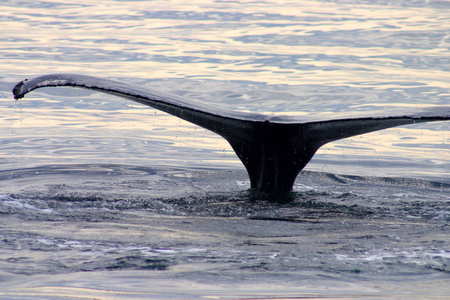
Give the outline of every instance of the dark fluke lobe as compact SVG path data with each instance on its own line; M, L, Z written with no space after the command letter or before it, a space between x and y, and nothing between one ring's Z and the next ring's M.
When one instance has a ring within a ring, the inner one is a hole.
M252 189L270 193L285 193L290 191L298 174L306 165L320 147L329 142L353 136L397 126L425 122L450 120L450 106L433 107L427 110L392 112L377 116L373 115L361 116L347 115L329 119L322 119L311 117L303 117L273 116L251 113L247 113L220 108L172 94L130 84L89 76L69 74L50 74L19 82L12 91L16 100L22 98L30 91L45 87L59 87L63 86L84 88L110 94L128 99L161 110L214 132L227 140L248 171Z

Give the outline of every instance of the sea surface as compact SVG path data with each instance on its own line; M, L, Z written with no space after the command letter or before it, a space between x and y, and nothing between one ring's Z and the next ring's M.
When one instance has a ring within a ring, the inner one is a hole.
M248 174L226 141L213 133L159 111L112 96L80 89L50 88L37 90L16 102L10 90L19 80L49 73L74 73L102 77L163 90L224 108L270 114L331 116L343 112L388 112L393 109L434 107L450 104L450 1L418 0L206 1L2 0L0 8L0 299L401 299L450 299L450 122L423 123L389 129L330 143L321 148L297 179L292 194L279 198L250 192Z

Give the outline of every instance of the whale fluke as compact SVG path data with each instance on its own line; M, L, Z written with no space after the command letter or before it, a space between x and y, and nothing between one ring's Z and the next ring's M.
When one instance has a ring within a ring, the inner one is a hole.
M89 76L69 74L50 74L19 82L13 89L14 98L18 99L22 98L29 92L36 89L46 87L59 87L63 86L84 88L110 94L128 99L161 110L214 132L227 140L246 168L249 175L252 189L270 193L284 193L290 191L298 174L306 165L320 147L329 142L353 136L397 126L425 122L450 120L450 106L434 107L430 109L411 111L391 112L387 115L361 115L357 117L351 115L337 116L327 119L308 117L276 116L241 112L220 108L172 94L121 82Z

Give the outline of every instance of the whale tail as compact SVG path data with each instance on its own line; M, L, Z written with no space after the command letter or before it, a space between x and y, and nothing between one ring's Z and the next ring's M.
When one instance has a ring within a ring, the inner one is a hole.
M32 90L45 87L58 87L63 86L84 88L110 94L128 99L158 109L212 131L226 139L246 168L249 175L252 189L270 193L285 193L290 191L298 174L307 164L319 148L325 144L340 139L397 126L425 122L450 120L450 106L444 106L426 110L377 116L353 116L337 117L330 119L309 119L294 117L270 116L259 114L234 111L211 106L204 103L187 99L173 94L110 80L89 76L69 74L50 74L19 82L13 89L14 98L19 99Z

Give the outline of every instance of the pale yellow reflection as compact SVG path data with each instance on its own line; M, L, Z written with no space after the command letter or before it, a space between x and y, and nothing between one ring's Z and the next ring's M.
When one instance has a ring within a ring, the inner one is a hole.
M450 135L447 129L449 122L438 122L433 124L420 124L393 128L341 140L327 144L319 149L316 155L321 157L321 163L317 164L314 159L305 169L341 174L365 175L374 176L428 176L433 177L448 176L448 170L442 169L433 169L450 161ZM395 167L395 163L400 162L406 163L407 161L426 164L431 161L430 169L416 169L400 165ZM343 164L346 160L360 161L357 165L349 162L347 166L340 164L335 166L334 162L337 157ZM365 167L364 161L372 161L371 166ZM388 161L393 161L394 166L385 166ZM330 164L327 164L327 157L331 157ZM381 160L378 168L376 161ZM408 172L408 174L400 173L401 172ZM402 168L401 171L395 168Z
M76 21L67 21L57 8L36 8L31 15L26 8L10 8L17 17L25 16L28 22L8 21L8 30L2 34L5 38L32 37L33 53L47 54L48 50L40 50L35 47L55 48L69 46L106 51L122 51L139 55L137 60L98 62L80 61L72 62L48 59L44 66L41 61L11 59L0 61L0 68L8 70L15 69L17 73L76 72L115 77L120 76L129 77L158 78L194 76L198 78L214 78L220 80L255 80L275 84L348 84L352 81L360 81L357 86L365 86L361 81L380 82L401 81L422 82L437 87L448 88L449 82L447 72L440 70L406 68L398 61L370 56L439 56L448 55L448 44L443 39L441 47L431 49L405 49L397 48L328 46L301 44L286 45L261 42L245 43L235 39L243 36L254 35L298 36L311 35L311 31L368 30L400 34L404 31L444 30L450 27L443 19L442 11L430 8L410 8L359 4L355 5L309 1L275 1L257 2L247 1L216 3L205 1L188 2L174 0L170 1L132 2L85 2L96 8L69 7L64 10L65 14L76 17ZM249 63L257 57L251 53L262 55L298 55L316 53L331 55L351 55L361 58L360 63L321 61L298 61L299 66L304 63L316 66L313 70L271 66ZM170 10L174 11L201 14L218 10L217 17L222 13L244 12L254 17L246 20L219 22L215 19L175 19L171 18L151 19L142 18L142 14ZM19 50L30 46L29 40L16 42L5 47L15 47L18 54L31 50ZM265 20L263 14L283 14L287 19L278 18ZM128 41L124 44L111 42L95 43L100 38ZM198 56L198 60L185 63L179 57ZM106 15L126 15L132 18L101 18ZM174 61L158 62L157 55L162 55ZM201 59L220 59L220 65ZM322 67L337 67L337 70L323 71ZM223 54L242 51L239 56ZM71 5L73 1L57 1ZM205 50L218 52L205 54ZM263 17L261 22L257 18L258 14ZM30 26L34 23L48 25ZM363 61L373 61L369 65Z
M96 299L100 300L123 299L124 296L133 296L133 299L145 299L138 296L144 294L144 293L128 291L124 291L110 290L89 288L77 287L46 286L43 287L37 287L23 288L16 292L12 292L0 293L6 296L10 296L15 297L19 296L24 297L44 297L42 296L51 297L71 298L78 299Z
M52 111L37 109L26 108L16 114L17 118L15 121L0 126L4 128L18 129L17 133L22 132L27 132L27 129L33 130L38 137L40 128L42 128L42 134L48 135L48 130L55 132L64 131L70 131L73 135L78 129L81 132L87 132L93 136L99 135L110 136L113 134L117 136L135 134L137 139L142 138L165 140L178 144L189 147L212 149L228 149L229 145L224 139L207 130L175 117L149 109L141 109L117 110L111 115L106 111L88 109L71 109L70 114L66 111Z

